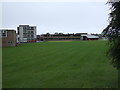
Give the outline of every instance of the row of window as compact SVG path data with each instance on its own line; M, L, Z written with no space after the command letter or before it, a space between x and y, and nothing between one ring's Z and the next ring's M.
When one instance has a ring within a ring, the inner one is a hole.
M35 28L33 27L23 27L23 30L29 30L29 29L33 30Z
M28 31L24 30L23 33L34 33L34 31Z
M24 34L23 36L24 38L28 37L32 37L33 39L34 35L28 35Z
M34 34L34 31L29 31L25 30L24 29L23 34ZM18 34L20 34L20 31L18 29Z

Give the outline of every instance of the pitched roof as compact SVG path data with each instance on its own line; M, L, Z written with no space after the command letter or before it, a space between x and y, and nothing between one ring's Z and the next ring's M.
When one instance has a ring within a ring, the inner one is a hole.
M82 36L86 36L88 38L100 38L98 36L90 35L91 34L83 35L85 34L81 35Z
M100 38L97 36L91 35L87 35L87 38Z

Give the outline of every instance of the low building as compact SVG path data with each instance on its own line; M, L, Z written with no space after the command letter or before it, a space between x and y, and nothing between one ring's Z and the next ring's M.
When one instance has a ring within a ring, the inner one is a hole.
M37 35L37 42L44 41L44 37L40 35Z
M81 40L81 34L88 34L86 33L80 33L72 34L68 34L58 33L52 34L46 33L48 34L42 34L41 36L45 42L46 41L59 40Z
M2 47L15 46L16 46L16 31L15 30L1 29L0 32L0 37L1 41L2 45L1 43Z
M81 36L81 40L98 40L100 38L98 36L87 34L86 35L82 34Z
M21 42L36 42L37 38L36 33L36 26L23 25L19 25L19 27L17 27L18 34L17 38L18 36L18 41Z

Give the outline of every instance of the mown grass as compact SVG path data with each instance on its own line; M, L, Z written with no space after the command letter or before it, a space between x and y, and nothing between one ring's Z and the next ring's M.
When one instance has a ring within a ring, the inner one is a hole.
M118 75L117 70L110 65L109 61L106 56L106 51L107 47L106 45L106 41L74 41L72 42L47 42L35 43L21 44L20 46L16 47L3 48L3 88L116 88L118 83L117 78L118 80L117 73Z

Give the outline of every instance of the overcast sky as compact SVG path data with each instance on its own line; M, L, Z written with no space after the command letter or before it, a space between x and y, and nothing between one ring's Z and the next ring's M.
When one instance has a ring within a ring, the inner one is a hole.
M2 27L0 28L11 28L16 29L18 25L23 24L28 24L33 26L37 26L37 34L41 34L49 32L50 33L60 32L65 33L78 33L82 32L93 33L101 33L103 29L107 26L108 22L108 15L109 9L105 2L42 2L6 2L2 3Z

